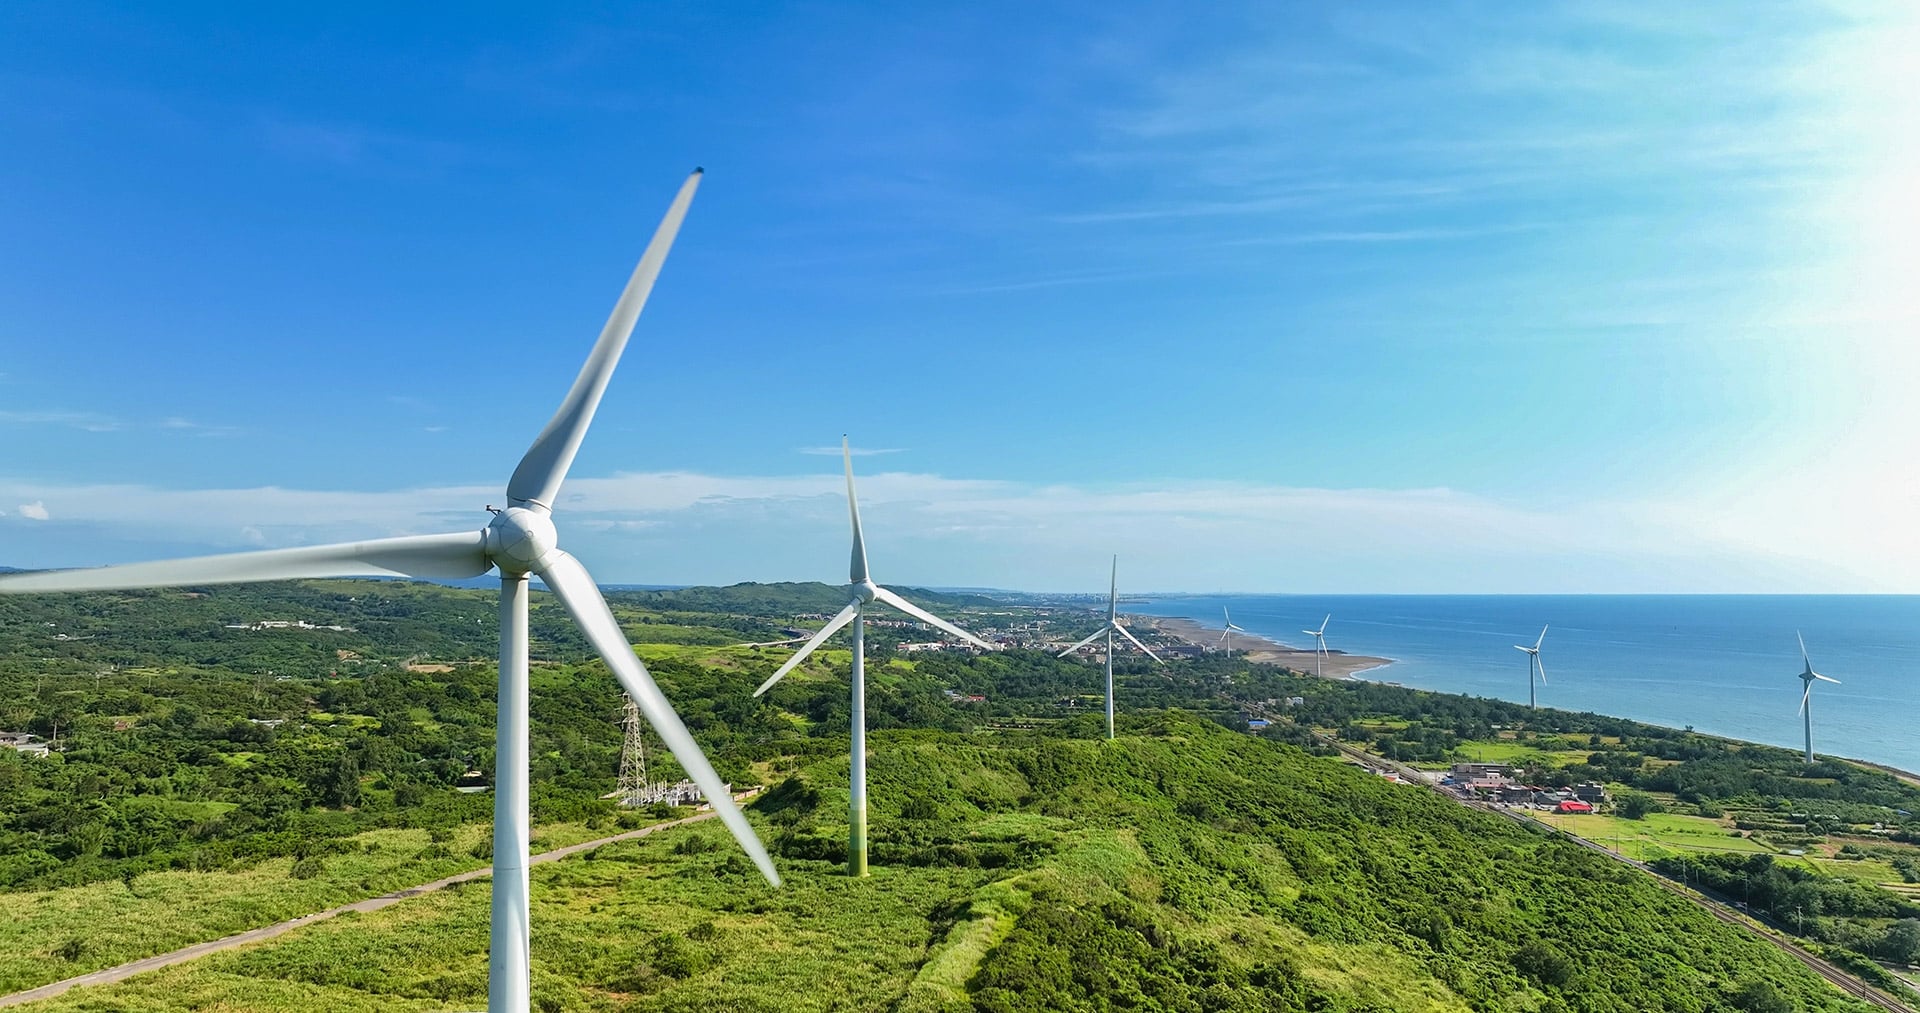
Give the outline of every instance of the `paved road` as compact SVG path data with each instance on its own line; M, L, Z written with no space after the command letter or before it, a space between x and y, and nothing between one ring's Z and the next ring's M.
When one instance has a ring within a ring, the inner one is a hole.
M439 879L422 885L374 897L150 957L0 997L0 1007L13 1006L57 996L72 988L115 983L137 974L194 960L208 954L273 938L293 930L348 912L373 912L407 899L436 891L457 884L491 876L490 866ZM638 838L669 828L711 819L715 813L709 812L657 824L605 838L580 843L531 856L530 864L535 865L551 862L610 843Z
M1317 735L1321 741L1370 766L1392 769L1409 782L1427 786L1442 796L1467 806L1502 815L1521 823L1559 836L1647 873L1658 885L1693 902L1721 921L1741 928L1775 945L1847 994L1892 1013L1913 1013L1916 1007L1900 1002L1847 971L1811 953L1789 938L1768 931L1727 904L1672 882L1649 865L1612 851L1598 843L1567 832L1523 813L1462 797L1439 786L1414 769Z

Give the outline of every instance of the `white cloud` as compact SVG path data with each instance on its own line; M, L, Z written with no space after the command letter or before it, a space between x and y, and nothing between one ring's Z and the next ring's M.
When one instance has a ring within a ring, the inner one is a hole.
M21 504L18 509L22 516L39 521L45 521L50 519L50 514L42 501L36 501L31 503Z
M1793 541L1756 539L1746 526L1721 534L1722 517L1656 503L1598 502L1522 505L1445 489L1318 489L1231 482L1100 486L1020 483L889 471L860 478L863 519L876 571L899 583L1068 589L1088 582L1108 554L1118 551L1134 588L1423 592L1835 590L1901 586L1899 565L1869 551L1811 562ZM837 579L846 551L846 516L841 475L723 476L672 471L570 480L559 508L563 538L609 582L724 582L738 580ZM501 501L498 487L481 484L383 491L254 489L171 490L140 486L56 486L0 479L0 497L38 497L61 504L63 525L89 533L80 550L103 544L197 545L215 551L478 528L488 520L481 507ZM34 545L10 545L0 529L0 556L17 565L83 565L117 561L110 558L30 558Z
M0 411L0 423L26 425L60 425L96 432L116 431L124 427L118 419L91 412L38 411Z
M826 456L841 456L843 448L836 446L817 446L797 448L797 452L805 455ZM890 454L903 452L903 448L866 448L854 447L849 450L851 456L859 457Z

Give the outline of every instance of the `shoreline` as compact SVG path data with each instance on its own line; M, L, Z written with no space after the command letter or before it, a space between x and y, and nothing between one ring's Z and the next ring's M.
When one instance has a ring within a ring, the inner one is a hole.
M1236 650L1253 662L1279 665L1304 675L1311 675L1314 655L1312 650L1300 650L1266 637L1249 633L1237 633L1234 639ZM1198 620L1133 614L1128 616L1133 625L1143 625L1166 637L1211 650L1218 646L1222 629ZM1396 659L1346 654L1330 650L1323 661L1322 678L1345 680L1393 664ZM1834 759L1884 773L1911 784L1920 785L1920 772L1909 771L1890 764L1837 754L1827 754ZM1730 742L1788 749L1793 748L1711 732L1698 734ZM1674 727L1632 718L1621 719L1656 727ZM1445 693L1456 691L1423 689L1422 692Z
M1310 676L1314 669L1315 651L1297 649L1267 637L1237 631L1233 639L1235 651L1251 662L1278 665ZM1144 624L1163 636L1207 649L1217 649L1223 627L1212 627L1201 621L1185 618L1133 615L1127 617L1139 624ZM1348 654L1329 650L1320 664L1322 677L1332 679L1349 679L1361 673L1391 665L1395 659Z

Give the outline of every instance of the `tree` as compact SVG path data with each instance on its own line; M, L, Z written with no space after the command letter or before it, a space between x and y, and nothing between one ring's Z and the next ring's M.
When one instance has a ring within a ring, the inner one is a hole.
M1888 928L1880 943L1879 950L1884 959L1907 964L1920 964L1920 919L1908 918L1896 922Z
M1748 1013L1792 1013L1794 1006L1772 983L1760 980L1752 980L1745 985L1735 994L1734 1003L1737 1008Z
M1652 796L1640 792L1630 792L1623 795L1618 806L1619 815L1627 819L1639 820L1654 812L1659 811L1659 805Z

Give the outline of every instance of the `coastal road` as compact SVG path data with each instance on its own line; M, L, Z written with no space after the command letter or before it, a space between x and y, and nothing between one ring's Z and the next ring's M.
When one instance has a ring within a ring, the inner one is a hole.
M1726 903L1673 882L1647 864L1619 854L1594 841L1582 838L1515 810L1490 805L1448 791L1414 768L1377 756L1315 733L1315 739L1366 765L1392 770L1409 783L1422 785L1459 804L1506 817L1528 827L1559 836L1648 874L1661 887L1696 904L1714 917L1775 945L1848 995L1892 1013L1914 1013L1917 1007L1890 996L1853 974L1803 948L1791 938L1769 930Z
M57 996L73 988L114 983L147 971L184 963L206 955L265 940L349 912L371 913L413 897L438 891L452 885L492 876L490 866L442 878L428 883L301 916L264 927L246 931L0 997L0 1007L10 1007ZM531 866L552 862L611 843L639 838L659 831L711 819L715 814L710 811L540 853L530 857ZM745 792L739 798L751 797L754 792Z

